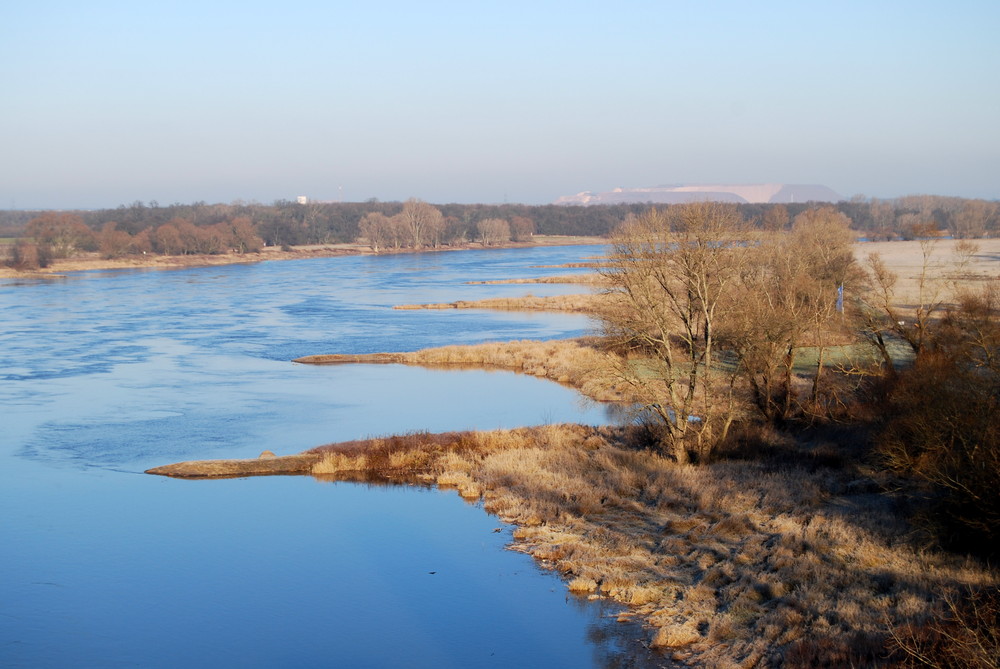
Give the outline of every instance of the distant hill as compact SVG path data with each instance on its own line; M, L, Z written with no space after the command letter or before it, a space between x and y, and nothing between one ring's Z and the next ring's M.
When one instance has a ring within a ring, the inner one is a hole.
M843 199L839 194L822 185L810 185L773 183L769 184L707 184L660 186L645 188L617 188L611 191L595 193L589 191L558 198L554 203L569 205L655 203L673 204L707 200L738 203L787 203L815 201L820 202L837 202Z

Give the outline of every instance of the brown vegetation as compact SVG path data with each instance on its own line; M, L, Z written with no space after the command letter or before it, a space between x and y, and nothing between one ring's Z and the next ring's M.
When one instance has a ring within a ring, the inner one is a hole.
M876 483L856 467L825 467L819 454L836 455L837 448L831 443L813 444L811 456L785 452L780 458L716 463L702 467L680 466L667 458L629 446L627 432L562 425L499 432L412 435L321 447L312 452L323 455L312 471L316 476L349 479L421 480L456 489L465 499L481 499L485 509L516 525L516 546L563 575L574 591L614 599L650 624L649 642L690 663L714 666L819 666L811 662L843 656L844 662L824 666L872 666L902 659L893 653L892 629L899 635L933 620L941 592L957 599L963 591L995 585L996 575L956 558L910 546L890 500L875 494Z
M600 295L590 294L576 294L572 295L542 296L529 295L512 298L490 298L478 300L463 300L447 303L397 305L393 309L404 310L435 309L485 309L515 311L560 311L590 313L598 312L604 302Z
M752 420L754 412L770 423L781 424L802 414L820 412L827 402L825 349L844 340L838 312L838 292L856 281L851 247L853 240L846 217L829 207L799 213L790 233L764 233L749 226L733 205L697 203L672 207L664 212L653 210L625 222L613 239L613 250L602 272L608 284L608 305L601 313L607 338L623 354L616 372L631 384L648 417L661 428L663 449L679 462L706 461L723 442L734 425ZM796 356L807 346L817 354L807 394L795 378Z
M1000 588L994 586L982 588L971 587L956 594L947 593L936 604L934 614L922 624L911 624L892 630L892 644L902 657L900 664L907 667L933 667L943 669L1000 669Z
M547 277L510 279L481 281L469 281L465 283L468 285L495 285L518 284L582 284L599 285L604 283L602 275L596 274L582 274L566 275Z
M728 308L733 286L749 261L752 244L744 242L751 233L733 205L703 202L650 212L626 221L613 238L613 247L604 274L609 285L609 307L604 314L605 335L623 355L615 370L632 388L641 405L661 429L663 450L681 464L693 457L705 460L718 443L724 441L737 415L731 374L717 364L719 322ZM633 365L630 357L643 357L643 366Z
M980 292L963 294L960 303L930 329L912 367L890 378L884 402L885 415L875 443L886 466L917 483L911 493L927 502L922 525L947 545L995 557L1000 554L1000 364L1000 286L995 280Z
M300 474L310 473L313 466L317 463L318 457L310 453L276 457L271 451L264 451L257 459L238 459L190 461L161 466L149 469L145 473L164 476L193 479L202 478L228 478L252 476Z
M594 339L573 339L575 340L492 342L467 346L450 346L425 349L413 352L364 354L337 354L317 355L300 358L294 362L313 364L344 364L357 363L406 364L433 367L469 367L503 369L549 379L576 389L589 398L599 401L626 401L630 398L627 387L616 381L608 372L607 354L596 346L600 343Z

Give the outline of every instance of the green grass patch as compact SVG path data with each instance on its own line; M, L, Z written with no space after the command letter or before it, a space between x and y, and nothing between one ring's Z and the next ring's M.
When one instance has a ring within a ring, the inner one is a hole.
M863 342L849 345L831 346L824 349L824 369L846 369L869 366L880 362L880 357L873 347ZM793 374L808 377L814 376L819 354L819 347L800 347L795 350ZM897 368L904 368L913 362L914 356L911 348L902 339L886 337L887 348ZM660 375L659 366L654 361L641 359L631 361L632 368L640 379L654 378ZM732 355L718 352L712 367L719 373L730 374L734 372L737 364L736 358ZM684 365L678 365L679 370L689 369Z

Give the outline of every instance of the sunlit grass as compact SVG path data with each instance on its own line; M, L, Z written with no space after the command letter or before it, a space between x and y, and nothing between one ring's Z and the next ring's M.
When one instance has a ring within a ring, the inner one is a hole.
M509 311L554 311L588 313L595 313L603 303L603 296L595 294L573 294L575 295L537 296L530 295L511 298L490 298L479 300L424 304L397 305L393 309L402 310L433 309L485 309Z
M438 347L412 352L351 355L334 354L309 356L297 359L296 362L314 364L375 363L394 363L438 367L461 368L466 367L503 369L548 379L575 388L589 398L599 401L628 401L629 389L610 373L606 353L596 347L597 341L585 338L568 340L492 342L475 345Z
M804 461L721 462L700 467L680 466L654 453L628 446L626 431L567 424L505 431L432 435L420 434L324 447L314 473L346 478L365 475L448 486L516 527L514 548L530 554L563 577L574 592L613 599L626 605L650 624L649 642L705 666L774 665L784 656L811 658L815 646L849 648L851 643L881 650L889 640L889 628L925 622L932 614L939 594L996 583L997 575L977 564L912 545L890 499L874 492L878 485L856 468L817 468Z

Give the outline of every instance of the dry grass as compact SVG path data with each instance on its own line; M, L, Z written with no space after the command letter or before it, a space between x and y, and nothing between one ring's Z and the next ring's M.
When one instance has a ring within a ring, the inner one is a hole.
M1000 239L983 239L969 240L979 248L969 257L964 267L958 268L963 256L956 247L963 241L943 239L929 243L927 275L930 285L924 291L949 291L955 287L975 287L984 281L1000 279ZM855 245L855 258L864 265L870 252L878 254L889 270L897 275L894 306L901 308L918 303L920 275L924 268L924 248L920 241L862 242Z
M404 310L429 309L486 309L510 311L555 311L589 313L597 313L603 302L603 296L596 294L575 294L571 295L545 296L535 296L529 295L513 298L490 298L479 300L424 304L397 305L393 309Z
M603 285L606 283L604 279L600 274L592 273L580 274L545 277L511 279L480 281L468 281L465 285L496 285L519 284L570 284Z
M649 641L685 662L710 666L805 666L840 657L844 666L878 664L891 648L889 630L922 625L935 616L939 596L996 584L998 576L979 565L912 546L888 499L873 493L857 472L764 461L719 463L700 467L682 467L653 453L626 448L620 431L563 425L495 432L418 435L316 448L324 456L313 472L343 478L375 476L398 480L419 480L456 488L466 499L481 499L484 509L515 525L515 546L563 575L572 591L607 597L627 605L649 625Z
M295 362L314 364L384 363L406 364L433 367L502 369L549 379L576 389L589 398L599 401L626 401L629 396L626 386L609 374L608 354L598 349L595 340L587 339L545 341L529 340L506 342L494 342L465 346L448 346L403 353L385 353L354 355L319 355L300 358Z

